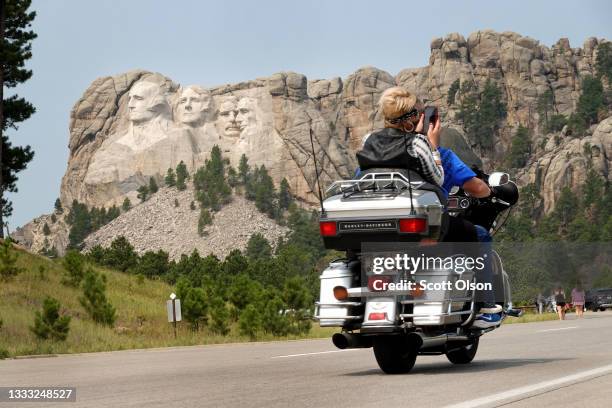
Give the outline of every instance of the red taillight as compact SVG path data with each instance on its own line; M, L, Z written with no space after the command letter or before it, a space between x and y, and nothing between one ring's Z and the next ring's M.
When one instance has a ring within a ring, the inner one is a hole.
M424 233L427 229L427 220L424 218L410 218L406 219L399 219L399 228L400 232L405 233Z
M336 236L337 234L337 229L336 222L330 221L323 221L321 222L320 223L320 232L321 236Z
M370 313L368 317L368 320L388 320L387 317L387 313L385 312L381 313L377 312L373 313Z

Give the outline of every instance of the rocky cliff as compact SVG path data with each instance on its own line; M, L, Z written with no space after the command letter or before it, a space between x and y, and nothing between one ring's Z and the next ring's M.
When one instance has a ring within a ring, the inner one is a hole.
M579 189L587 162L593 162L600 174L609 179L612 156L611 119L605 120L582 135L543 135L538 126L537 99L549 90L552 94L554 112L564 114L574 113L580 95L582 77L595 74L596 47L605 39L588 38L581 48L572 48L566 38L549 47L515 33L484 30L465 37L456 33L432 40L429 62L425 67L404 69L395 76L373 67L362 68L345 78L310 80L298 73L280 73L264 78L206 89L196 86L182 86L160 74L143 71L135 71L95 80L70 112L70 157L61 188L61 200L66 208L75 199L92 207L119 205L126 196L136 202L136 189L151 177L161 179L166 170L182 161L192 170L202 165L216 143L233 166L237 166L240 156L244 153L254 165L265 165L276 183L287 177L293 194L307 205L315 203L315 171L311 149L311 134L324 185L334 179L348 177L355 167L354 155L366 133L383 125L376 105L382 91L394 85L402 85L414 91L427 102L439 106L446 131L442 141L461 151L468 161L481 162L487 170L503 162L515 129L520 125L530 128L535 148L526 167L517 174L520 184L535 183L542 189L545 211L552 209L561 186L566 185ZM485 151L472 136L463 132L456 105L447 102L448 89L457 81L482 89L487 81L492 81L500 90L507 114L492 151ZM35 248L40 240L41 221L26 225L17 236ZM59 247L66 244L66 233L57 229L51 238Z

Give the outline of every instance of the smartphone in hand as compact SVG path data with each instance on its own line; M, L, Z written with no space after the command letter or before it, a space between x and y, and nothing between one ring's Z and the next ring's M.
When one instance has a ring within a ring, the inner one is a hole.
M438 108L434 106L426 106L424 110L424 116L423 127L421 131L422 134L427 135L429 129L429 125L430 123L434 125L438 119Z

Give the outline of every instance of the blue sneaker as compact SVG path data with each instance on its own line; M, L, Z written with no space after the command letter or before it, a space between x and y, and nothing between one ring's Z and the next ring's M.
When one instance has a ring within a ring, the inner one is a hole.
M498 313L494 314L484 313L486 314L478 314L472 326L472 327L477 328L483 328L481 329L499 326L501 323L501 314Z

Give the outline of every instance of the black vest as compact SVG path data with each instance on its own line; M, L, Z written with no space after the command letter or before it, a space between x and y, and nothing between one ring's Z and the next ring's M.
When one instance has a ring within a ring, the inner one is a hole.
M411 133L407 133L394 128L385 128L374 132L368 137L362 149L356 153L356 156L361 170L364 171L373 168L391 168L415 170L420 170L420 164L416 158L411 156L407 151L407 148L413 141L415 134Z

